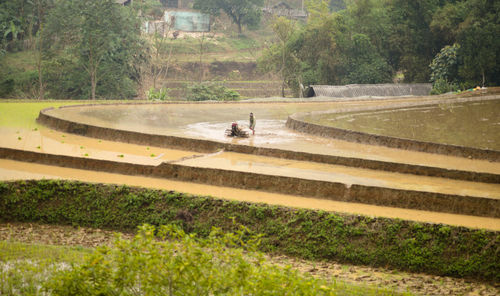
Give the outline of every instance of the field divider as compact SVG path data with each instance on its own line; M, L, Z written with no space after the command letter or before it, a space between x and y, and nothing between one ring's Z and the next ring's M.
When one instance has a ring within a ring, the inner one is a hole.
M321 125L305 121L304 117L314 114L337 114L351 112L357 112L383 110L407 107L422 106L432 106L444 103L450 103L449 101L442 100L431 103L427 102L421 103L411 103L397 104L393 106L347 108L347 109L324 111L316 111L304 113L296 113L288 117L286 124L288 128L304 133L311 134L323 137L338 139L351 142L382 146L393 148L460 157L486 160L494 162L500 162L500 151L447 144L422 141L412 139L381 135ZM452 103L479 101L493 99L499 99L498 95L490 98L460 98L453 101Z
M215 141L174 136L152 134L104 127L77 122L60 118L52 114L47 114L54 108L48 108L40 111L37 122L50 128L63 132L105 140L174 149L180 149L204 153L214 153L222 150L226 151L302 161L306 161L385 171L423 176L438 177L458 180L500 184L500 174L486 173L426 166L411 164L332 155L318 154L273 148L259 147L219 142ZM76 107L68 106L64 108Z
M203 168L164 162L158 166L133 163L45 153L0 147L0 158L80 169L122 174L161 178L212 185L293 195L339 201L361 203L374 205L440 212L487 217L500 218L500 199L470 196L454 195L431 192L396 189L355 184L351 185L342 183L283 176L254 173L212 168Z

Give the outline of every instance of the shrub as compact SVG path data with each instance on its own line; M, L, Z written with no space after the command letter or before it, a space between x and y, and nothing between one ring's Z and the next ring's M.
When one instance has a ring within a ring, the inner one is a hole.
M214 225L228 232L236 232L234 221L247 227L256 233L263 233L259 250L314 260L333 260L373 266L386 266L398 269L496 281L500 281L500 258L497 254L500 242L500 232L470 229L458 227L381 218L372 218L311 210L298 210L281 207L222 200L204 196L192 196L176 192L74 182L41 180L0 183L0 221L38 222L129 230L145 223L159 225L175 224L184 230L204 238L209 237Z
M162 101L169 100L170 98L168 94L170 90L171 89L165 88L161 88L158 90L157 90L152 87L146 92L146 96L148 100L157 101Z
M208 100L217 101L233 101L237 100L241 97L238 92L231 90L219 83L207 82L202 82L188 86L187 99L189 101L204 101Z
M432 95L436 95L445 93L452 92L459 90L459 86L455 83L448 82L447 80L443 78L438 78L440 79L435 80L432 87L431 94Z
M45 289L55 295L338 295L370 295L394 294L386 291L332 283L302 275L291 269L267 264L261 254L256 252L258 237L254 236L247 237L248 229L241 227L235 233L224 233L215 227L206 239L197 238L172 225L162 226L158 228L148 225L143 225L134 239L129 241L118 238L112 248L103 247L98 249L82 264L60 271L45 284Z

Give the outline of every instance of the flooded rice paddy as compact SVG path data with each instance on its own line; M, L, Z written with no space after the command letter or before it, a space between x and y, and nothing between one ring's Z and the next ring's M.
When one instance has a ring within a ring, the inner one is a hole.
M125 184L131 186L138 186L159 189L172 190L204 196L208 195L226 199L285 206L296 208L321 209L321 210L356 214L379 217L395 218L423 222L439 223L474 228L482 228L491 230L500 231L500 219L416 210L377 206L358 203L341 202L315 198L265 192L253 190L247 190L185 182L138 176L131 176L59 167L0 159L0 180L33 179L63 179L112 184Z
M500 150L500 100L482 101L422 106L385 110L345 113L333 113L317 114L304 118L306 121L317 124L361 132L423 141L494 150Z
M379 100L375 102L268 103L208 104L152 104L72 107L51 110L52 115L74 121L117 129L128 130L146 133L212 140L261 147L266 147L305 152L415 164L499 174L500 170L498 163L373 146L323 138L287 130L285 124L287 117L292 113L339 109L372 105L377 106L391 104L399 100ZM0 146L4 147L55 154L155 165L167 161L184 165L321 180L353 184L358 184L432 192L500 198L500 185L458 181L393 173L362 169L226 152L204 155L194 152L113 142L57 132L37 125L32 117L28 126L20 124L0 124ZM347 203L263 192L144 177L137 177L0 160L0 179L53 178L75 179L85 181L125 184L182 191L194 194L208 194L223 198L282 205L381 216L500 230L500 219L485 218ZM255 113L257 118L256 135L247 139L226 138L223 131L236 121L243 126L247 125L249 111ZM432 100L425 98L404 99L406 100Z
M297 112L306 112L322 110L333 110L372 105L376 106L393 104L399 100L348 102L274 103L173 104L108 105L58 109L51 110L47 114L61 118L98 126L144 133L212 140L229 143L329 155L360 158L382 161L395 162L438 167L452 169L460 169L481 172L500 173L500 167L490 161L471 160L463 158L408 151L379 146L368 145L333 139L327 139L317 136L296 132L285 127L287 116ZM253 112L257 117L256 135L246 139L225 137L224 131L231 126L231 122L236 122L243 126L248 126L248 112ZM420 100L424 101L429 99L404 98L404 102Z

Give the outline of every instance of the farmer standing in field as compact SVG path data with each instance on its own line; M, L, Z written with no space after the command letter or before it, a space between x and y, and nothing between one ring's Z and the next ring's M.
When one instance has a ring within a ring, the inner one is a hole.
M253 114L254 113L250 113L249 123L249 127L252 131L253 136L255 134L255 130L254 130L255 128L256 120Z

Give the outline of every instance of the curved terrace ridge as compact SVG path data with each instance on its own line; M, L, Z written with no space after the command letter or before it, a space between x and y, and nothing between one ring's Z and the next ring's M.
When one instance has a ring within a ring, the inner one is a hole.
M289 116L286 123L286 127L300 132L307 133L324 137L345 140L351 142L361 143L422 152L469 158L486 160L496 162L500 162L500 151L496 150L462 146L450 144L430 142L407 138L368 133L359 131L328 126L318 124L307 121L305 118L319 115L332 114L338 114L352 112L377 111L384 110L396 110L400 108L411 107L435 106L439 104L449 104L449 101L441 100L429 104L429 102L418 103L412 102L398 103L391 106L377 106L348 108L324 111L317 111L296 113ZM490 96L478 98L459 98L454 100L453 103L475 102L489 100L499 100L500 96Z
M205 153L210 153L224 150L224 151L282 158L294 160L307 161L386 171L393 172L435 177L440 177L458 180L500 184L500 175L494 173L478 172L411 164L341 156L311 153L281 149L220 142L213 140L189 138L177 136L146 133L106 127L65 119L49 112L55 108L48 108L40 111L37 122L48 127L59 131L106 140L168 148L176 148ZM62 106L60 109L84 107L89 107L89 105Z

